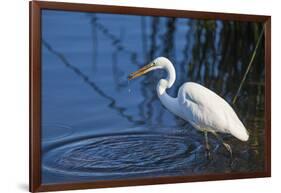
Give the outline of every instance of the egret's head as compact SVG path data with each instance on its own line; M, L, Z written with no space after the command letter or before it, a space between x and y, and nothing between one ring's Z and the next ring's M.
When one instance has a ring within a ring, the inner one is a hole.
M167 58L163 57L158 57L148 64L136 71L128 75L128 79L130 80L136 78L145 74L153 70L167 68L165 67L169 66L173 64Z

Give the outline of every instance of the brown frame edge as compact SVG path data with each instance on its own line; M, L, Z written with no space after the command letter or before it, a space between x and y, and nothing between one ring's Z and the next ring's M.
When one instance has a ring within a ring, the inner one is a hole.
M40 1L29 1L29 31L29 47L30 53L29 57L30 63L30 76L29 83L30 87L29 108L30 119L29 134L29 169L29 192L48 191L71 190L80 189L99 188L128 186L162 184L203 181L222 180L250 178L271 177L271 17L263 15L253 15L226 13L204 12L194 11L176 10L134 7L115 6L111 6L88 4L69 3ZM190 176L166 177L135 179L124 180L102 181L78 183L56 184L45 185L41 183L41 131L40 133L41 125L41 40L41 9L48 9L90 12L111 13L135 15L143 15L158 16L183 17L198 19L216 19L227 20L248 21L265 22L265 129L265 168L264 172L246 173L211 174L206 175Z
M40 3L33 1L29 3L30 18L29 22L30 28L29 27L30 32L29 34L30 38L29 43L30 43L29 48L30 52L29 87L30 96L29 99L30 100L29 107L30 122L29 133L29 166L29 188L30 192L38 191L38 189L41 185L41 134L40 130L41 118L41 71L40 67L41 59L41 43L40 30L41 26L40 21Z

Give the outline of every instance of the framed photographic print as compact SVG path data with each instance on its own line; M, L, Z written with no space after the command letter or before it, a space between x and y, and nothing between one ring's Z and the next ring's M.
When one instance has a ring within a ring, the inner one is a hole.
M31 1L30 6L30 188L32 192L170 183L247 178L269 177L271 172L271 16L190 11L68 3Z

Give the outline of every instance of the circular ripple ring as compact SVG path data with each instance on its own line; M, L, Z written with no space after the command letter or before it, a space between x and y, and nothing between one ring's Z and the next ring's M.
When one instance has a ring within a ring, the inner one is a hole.
M151 173L179 169L183 166L186 167L186 163L192 163L195 158L192 153L196 147L196 145L188 143L185 137L160 134L119 134L121 135L97 136L93 136L85 138L66 141L57 146L53 145L53 146L44 150L43 163L43 168L53 172L83 176L116 175L124 174L124 175L140 173Z

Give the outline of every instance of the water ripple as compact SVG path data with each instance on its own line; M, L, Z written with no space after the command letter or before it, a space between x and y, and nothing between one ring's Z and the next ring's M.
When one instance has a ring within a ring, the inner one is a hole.
M98 136L89 136L76 138L61 142L45 148L43 159L43 168L50 171L58 173L82 176L107 176L135 174L153 174L163 172L186 170L187 166L191 167L196 158L195 152L199 146L196 142L187 140L186 136L181 136L161 134L141 133L136 133L132 134L127 133L123 134Z
M44 142L51 142L60 140L72 135L74 133L73 128L67 125L59 123L44 123L42 126L42 138Z

